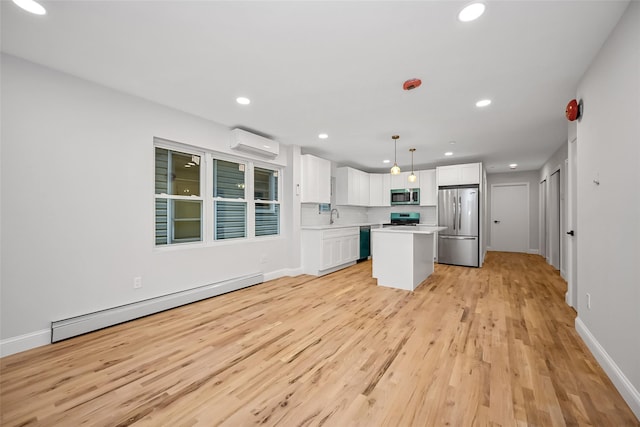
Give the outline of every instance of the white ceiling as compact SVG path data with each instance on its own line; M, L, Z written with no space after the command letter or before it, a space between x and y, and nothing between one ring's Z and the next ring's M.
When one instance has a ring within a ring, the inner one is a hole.
M301 145L303 151L368 171L386 171L382 159L393 159L392 134L399 134L398 162L405 171L410 164L409 147L415 147L415 167L483 160L491 172L507 171L509 162L519 163L519 170L537 170L567 139L566 103L574 97L578 81L622 14L629 1L486 1L488 11L477 21L461 24L455 16L467 1L308 1L286 2L260 1L40 1L49 11L45 16L31 15L3 0L1 43L5 52L232 127L239 126L274 138L283 143ZM424 84L411 92L402 90L404 80L420 77ZM485 109L475 108L475 101L488 97L494 102ZM250 106L239 106L234 100L243 95L253 100ZM329 134L327 141L316 138L321 131ZM455 156L445 159L444 151L453 151Z

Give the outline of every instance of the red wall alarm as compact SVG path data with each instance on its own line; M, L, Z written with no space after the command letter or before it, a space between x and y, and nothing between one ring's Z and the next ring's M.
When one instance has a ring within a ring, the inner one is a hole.
M410 79L404 82L403 87L404 90L411 90L416 88L420 86L422 82L421 81L420 79L414 78L415 79Z
M572 99L567 105L565 113L566 116L569 121L575 121L579 116L579 107L578 103L576 99Z

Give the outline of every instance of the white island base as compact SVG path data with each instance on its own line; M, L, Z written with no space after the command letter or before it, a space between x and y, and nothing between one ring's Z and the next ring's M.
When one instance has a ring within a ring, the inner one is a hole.
M377 279L378 285L413 291L434 272L434 243L435 233L444 227L408 227L395 227L372 230L372 276Z

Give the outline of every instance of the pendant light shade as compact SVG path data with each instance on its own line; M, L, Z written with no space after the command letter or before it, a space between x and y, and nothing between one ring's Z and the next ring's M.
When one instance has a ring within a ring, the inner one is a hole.
M413 158L414 152L417 150L414 148L410 148L409 150L411 153L411 173L408 178L408 181L413 183L414 182L415 182L417 178L414 172L414 167Z
M394 164L390 171L391 175L396 175L400 174L401 170L399 166L397 164L397 139L399 139L399 135L393 135L392 138L394 141Z

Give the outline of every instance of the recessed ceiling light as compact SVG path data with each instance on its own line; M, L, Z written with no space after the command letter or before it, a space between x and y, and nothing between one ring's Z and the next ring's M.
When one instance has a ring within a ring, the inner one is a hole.
M515 163L513 163L509 165L510 169L516 169L518 165Z
M469 22L478 19L484 12L486 7L483 3L477 2L468 5L460 11L458 15L458 19L463 22Z
M12 0L16 5L28 12L38 15L46 15L46 9L40 4L33 0Z
M319 139L326 139L328 138L328 134L324 133L320 133L318 136Z
M386 163L390 163L390 160L386 159L382 161L384 162L382 163L388 164Z
M251 100L245 97L239 97L235 99L237 103L242 105L246 105L250 104Z
M485 107L491 104L492 101L489 99L483 99L485 100L480 100L476 102L476 106L479 107Z
M456 144L456 141L453 141L453 140L448 143L452 145Z
M453 154L453 152L445 152L444 155L447 156L452 156Z

